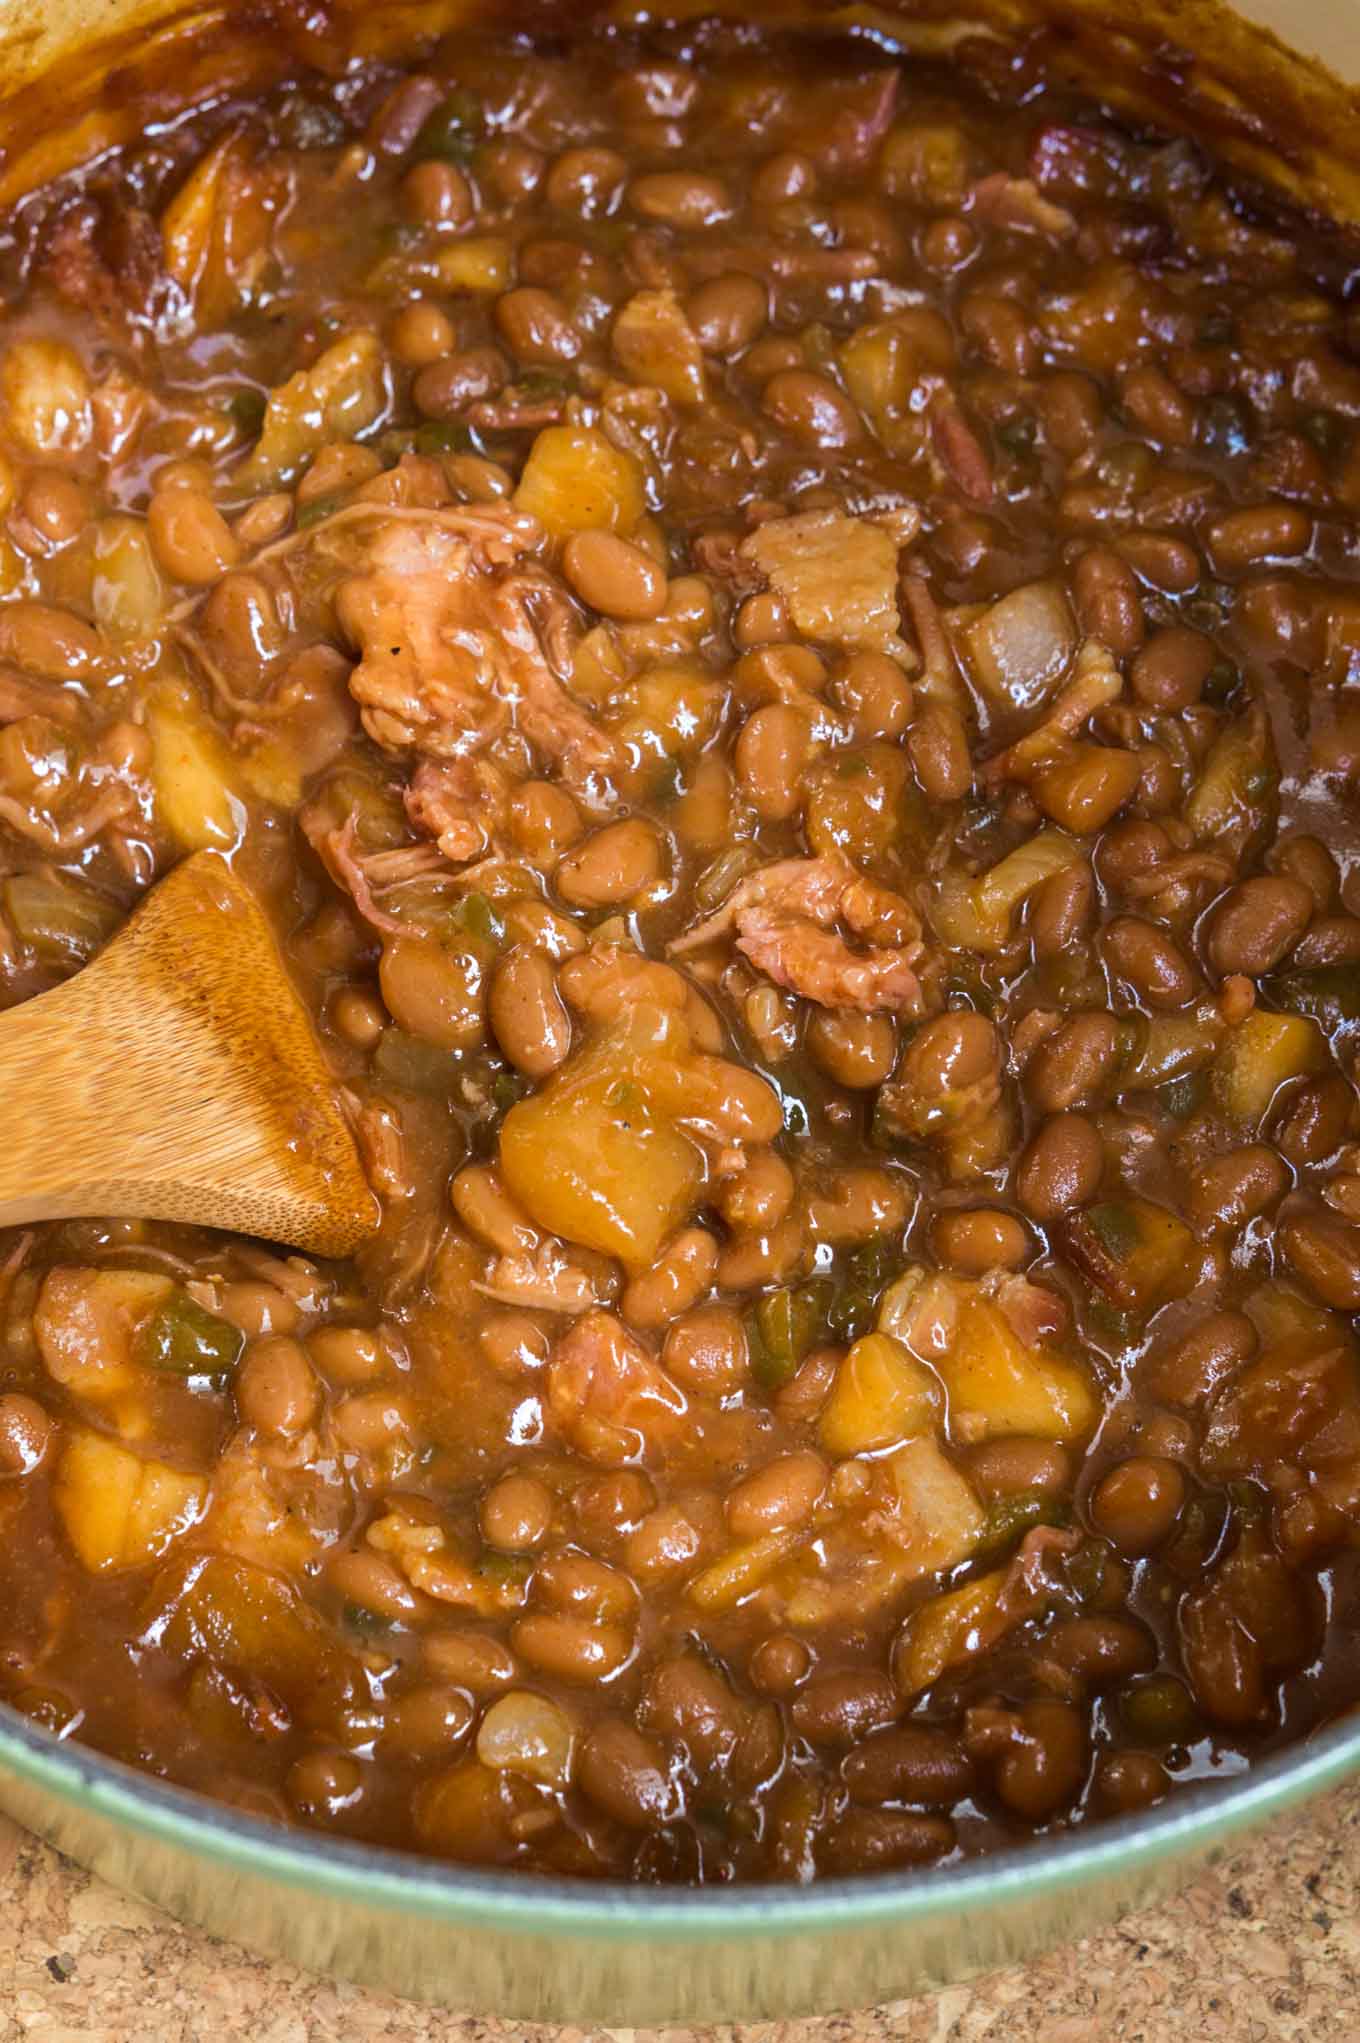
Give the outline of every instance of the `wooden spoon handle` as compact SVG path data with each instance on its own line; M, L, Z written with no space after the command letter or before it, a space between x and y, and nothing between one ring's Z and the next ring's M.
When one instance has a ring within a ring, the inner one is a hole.
M376 1226L377 1215L340 1102L299 995L288 977L266 918L249 890L221 859L199 853L161 883L111 946L74 980L0 1016L0 1094L7 1124L0 1148L0 1224L97 1214L191 1221L267 1237L330 1255L348 1254Z

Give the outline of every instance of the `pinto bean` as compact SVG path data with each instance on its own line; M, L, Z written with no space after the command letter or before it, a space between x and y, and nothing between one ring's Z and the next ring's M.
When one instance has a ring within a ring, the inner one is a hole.
M260 1431L290 1438L302 1433L313 1421L320 1407L321 1387L302 1344L287 1336L277 1335L250 1342L238 1370L234 1387L237 1406L243 1420Z
M867 1670L859 1672L848 1671L820 1676L806 1685L793 1701L790 1712L796 1730L811 1742L844 1751L859 1744L869 1733L895 1721L902 1713L902 1701L889 1676Z
M794 438L830 451L854 446L863 436L863 426L858 413L847 397L827 378L805 368L785 368L771 376L764 389L761 407L774 422Z
M768 822L786 821L797 813L804 801L804 778L811 755L811 735L807 717L788 703L767 703L751 713L738 736L734 756L740 782L759 815Z
M216 582L241 559L241 546L223 517L207 496L186 488L158 489L152 496L147 512L148 532L158 561L170 576L192 586L207 586Z
M806 1038L808 1050L824 1072L849 1090L867 1090L882 1083L890 1074L897 1058L897 1034L891 1016L869 1015L818 1008L809 1019Z
M1312 519L1300 506L1278 501L1233 511L1215 522L1208 531L1208 546L1217 572L1225 575L1241 573L1260 566L1273 559L1294 558L1306 552L1312 540Z
M969 1275L982 1275L992 1270L1015 1269L1027 1262L1034 1251L1031 1239L1022 1222L1013 1215L993 1208L953 1210L937 1215L930 1232L933 1251L943 1264Z
M558 992L555 972L549 959L540 951L516 946L497 968L492 977L489 996L489 1016L498 1044L510 1063L531 1078L542 1079L564 1062L570 1051L572 1035L570 1018Z
M656 1329L668 1324L678 1315L688 1312L709 1289L717 1267L718 1248L713 1236L701 1227L686 1229L668 1244L654 1267L634 1278L623 1294L620 1307L623 1316L631 1325Z
M627 197L630 207L645 219L685 230L700 230L719 224L730 216L732 206L726 186L716 177L687 171L646 173L634 178L628 188Z
M582 601L603 615L623 621L645 621L659 616L666 606L668 590L666 574L642 548L608 531L586 531L574 534L563 550L562 565L566 578Z
M724 358L734 357L750 345L764 329L768 316L768 291L765 285L745 273L734 272L717 276L700 285L686 301L686 317L704 353Z
M755 1539L769 1532L796 1529L809 1519L825 1487L828 1471L821 1457L808 1451L777 1457L742 1480L729 1493L725 1505L729 1528L738 1539Z
M656 881L661 871L661 850L655 829L641 818L630 818L604 826L561 860L556 877L557 890L569 905L580 908L596 908L627 903Z
M1069 1457L1060 1444L1018 1435L983 1441L967 1455L967 1474L984 1496L993 1499L1034 1493L1059 1494L1068 1488L1072 1474Z
M749 1370L749 1349L741 1317L728 1305L714 1303L691 1308L676 1318L666 1334L661 1359L667 1373L685 1388L700 1395L722 1399L743 1387Z
M584 1743L576 1769L576 1781L583 1793L609 1816L629 1830L650 1831L677 1819L683 1808L683 1795L671 1772L662 1747L622 1720L610 1718L596 1726Z
M494 315L499 333L516 360L530 365L557 366L574 361L581 351L581 336L565 304L550 291L526 284L505 293L496 302Z
M548 1536L553 1517L553 1497L546 1485L530 1475L512 1472L502 1477L488 1492L482 1501L480 1516L482 1533L488 1545L500 1551L512 1553L528 1553L540 1546Z
M1153 1552L1169 1535L1187 1495L1185 1477L1175 1462L1148 1456L1133 1456L1117 1464L1100 1482L1090 1500L1091 1522L1123 1553L1136 1556Z
M1099 1099L1119 1060L1119 1030L1113 1015L1088 1011L1070 1016L1038 1047L1025 1070L1025 1087L1035 1105L1047 1113L1061 1114L1071 1107L1086 1106Z
M932 801L946 802L960 800L972 783L972 764L965 730L959 712L946 704L928 702L921 706L908 731L906 743L914 774L923 794Z
M874 1733L848 1755L842 1764L842 1776L856 1802L875 1803L903 1801L927 1807L948 1808L971 1793L975 1784L975 1766L960 1742L950 1733L927 1726L907 1725Z
M1079 1113L1056 1113L1043 1124L1021 1157L1016 1180L1016 1198L1025 1211L1036 1220L1051 1220L1094 1199L1104 1171L1104 1147L1095 1123Z
M412 384L412 399L422 416L434 420L449 421L458 419L475 403L495 395L509 379L510 368L503 354L495 347L487 346L442 354L421 367Z
M1174 625L1155 630L1135 657L1130 670L1130 688L1137 699L1151 709L1171 713L1197 702L1219 655L1210 638L1188 626Z
M1260 1341L1253 1323L1240 1311L1227 1310L1210 1313L1188 1328L1172 1345L1150 1360L1148 1386L1152 1395L1168 1404L1192 1408L1206 1403L1231 1374L1256 1354Z
M1360 1310L1360 1229L1329 1213L1317 1210L1289 1218L1280 1228L1279 1239L1286 1261L1294 1272L1323 1303L1345 1313Z
M1239 973L1253 978L1269 972L1287 955L1305 931L1314 911L1313 895L1303 882L1280 875L1258 875L1236 884L1212 912L1206 948L1213 967L1223 976Z
M1202 985L1192 965L1172 938L1155 924L1136 916L1121 916L1107 924L1101 937L1102 950L1111 969L1131 986L1143 1005L1155 1011L1174 1010L1186 1006Z
M1079 557L1074 572L1072 597L1084 632L1100 641L1118 658L1130 657L1144 644L1145 624L1136 578L1126 562L1110 548L1094 547Z
M0 1397L0 1475L27 1475L40 1466L48 1451L53 1435L53 1425L46 1412L36 1400L21 1393L7 1393Z
M1249 1145L1212 1160L1199 1168L1191 1180L1188 1210L1197 1227L1204 1233L1237 1228L1266 1210L1282 1197L1290 1181L1286 1167L1274 1150L1262 1145Z

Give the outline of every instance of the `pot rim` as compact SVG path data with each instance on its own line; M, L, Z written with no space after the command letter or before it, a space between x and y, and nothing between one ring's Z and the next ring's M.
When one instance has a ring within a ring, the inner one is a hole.
M1360 1715L1340 1720L1231 1777L1187 1786L1154 1810L1107 1819L946 1867L820 1879L811 1883L675 1889L482 1868L335 1837L247 1814L35 1727L0 1703L0 1768L97 1816L230 1869L367 1907L504 1931L611 1938L798 1933L928 1919L979 1905L1030 1904L1082 1884L1133 1873L1172 1855L1207 1849L1220 1838L1283 1812L1360 1769Z

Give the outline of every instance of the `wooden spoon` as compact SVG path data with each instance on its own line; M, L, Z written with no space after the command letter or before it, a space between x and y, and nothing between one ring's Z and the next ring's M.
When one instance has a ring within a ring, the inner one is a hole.
M282 962L268 920L249 889L222 858L203 852L186 859L160 883L108 947L71 981L0 1015L0 1094L5 1120L0 1146L0 1226L50 1218L107 1215L186 1221L261 1236L330 1256L348 1254L376 1227L379 1212L303 1004Z

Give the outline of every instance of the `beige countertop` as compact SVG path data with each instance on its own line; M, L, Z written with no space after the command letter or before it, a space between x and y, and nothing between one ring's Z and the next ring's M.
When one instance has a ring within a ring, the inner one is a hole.
M1171 1902L1028 1966L929 1996L847 2017L706 2030L530 2029L525 2024L463 2018L322 1980L180 1927L156 1911L120 1895L0 1818L0 2043L341 2043L699 2043L916 2043L1258 2043L1360 2043L1360 1786L1332 1796L1314 1812L1257 1838Z

